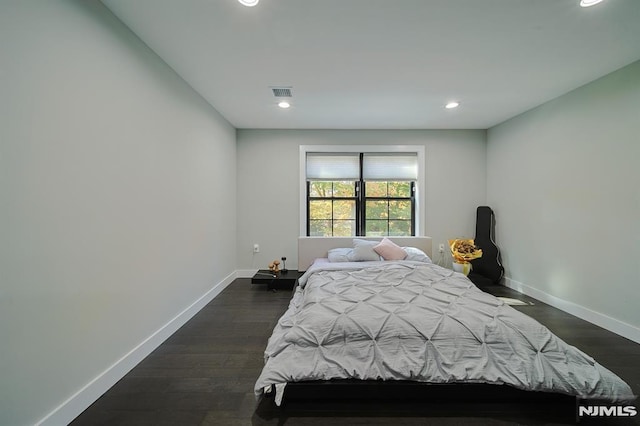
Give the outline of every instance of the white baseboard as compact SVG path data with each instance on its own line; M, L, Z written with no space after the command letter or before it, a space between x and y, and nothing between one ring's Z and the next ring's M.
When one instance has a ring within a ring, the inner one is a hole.
M505 277L504 282L506 286L519 292L541 301L584 320L588 321L605 329L640 344L640 328L634 326L577 304L565 300L549 294L535 288L509 278Z
M213 287L202 296L120 359L110 367L87 384L41 420L35 424L38 426L56 426L64 424L68 424L87 408L154 350L212 300L237 277L237 272L235 271Z

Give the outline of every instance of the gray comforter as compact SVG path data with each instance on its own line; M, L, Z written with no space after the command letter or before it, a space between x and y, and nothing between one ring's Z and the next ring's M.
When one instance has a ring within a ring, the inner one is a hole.
M587 398L607 399L613 403L634 400L633 392L624 381L576 348L567 344L541 324L474 286L466 277L435 265L401 261L397 262L368 262L313 265L301 279L301 285L296 291L285 314L280 319L268 343L265 353L265 366L255 385L256 395L276 384L276 403L280 404L286 383L309 380L350 379L409 380L434 383L470 382L475 383L507 384L523 390L556 392Z

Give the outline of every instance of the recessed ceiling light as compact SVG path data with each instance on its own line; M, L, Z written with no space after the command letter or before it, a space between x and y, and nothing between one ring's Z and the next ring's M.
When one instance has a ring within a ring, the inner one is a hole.
M278 103L278 105L279 107L285 109L290 107L290 103L285 101L282 101Z
M588 7L593 6L603 1L604 0L581 0L580 2L580 6L583 7Z
M445 106L446 109L452 109L457 107L461 104L460 103L455 101L448 102Z
M238 0L241 4L248 7L252 7L258 4L259 0Z

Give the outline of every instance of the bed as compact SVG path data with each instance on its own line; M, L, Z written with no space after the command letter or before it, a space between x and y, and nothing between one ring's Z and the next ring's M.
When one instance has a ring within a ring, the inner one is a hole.
M308 394L310 383L317 390L329 386L329 394L377 394L381 384L396 395L417 394L435 389L433 385L454 387L454 394L467 386L489 386L500 390L507 388L533 395L553 394L612 403L625 403L635 399L632 390L625 382L584 353L561 340L541 324L491 295L480 290L463 275L431 263L431 239L427 237L402 237L384 241L391 249L379 249L381 240L301 237L299 241L299 269L305 271L287 309L278 322L265 350L265 365L255 385L256 395L269 394L279 406L285 397ZM399 260L398 248L411 255ZM440 395L445 387L436 387ZM372 248L377 256L369 254Z

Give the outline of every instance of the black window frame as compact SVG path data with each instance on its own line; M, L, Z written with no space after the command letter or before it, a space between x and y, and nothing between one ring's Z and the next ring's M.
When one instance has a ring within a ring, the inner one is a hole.
M355 200L356 217L355 220L355 236L366 236L366 203L368 200L375 201L392 201L399 200L411 202L410 236L415 236L416 223L415 216L415 203L416 181L406 181L410 183L410 193L409 197L390 197L387 190L387 197L366 197L366 182L363 177L363 165L364 153L359 153L359 179L355 183L355 197L334 197L332 192L332 197L311 197L311 180L306 180L306 235L311 236L311 222L310 211L311 201L320 200L328 200L332 201L339 200ZM387 232L384 236L394 236L389 234L389 222L394 220L388 217L387 220ZM332 216L331 220L332 226L332 237L334 228L333 224L334 220ZM327 182L343 182L340 180L327 180ZM387 182L397 182L392 179Z

